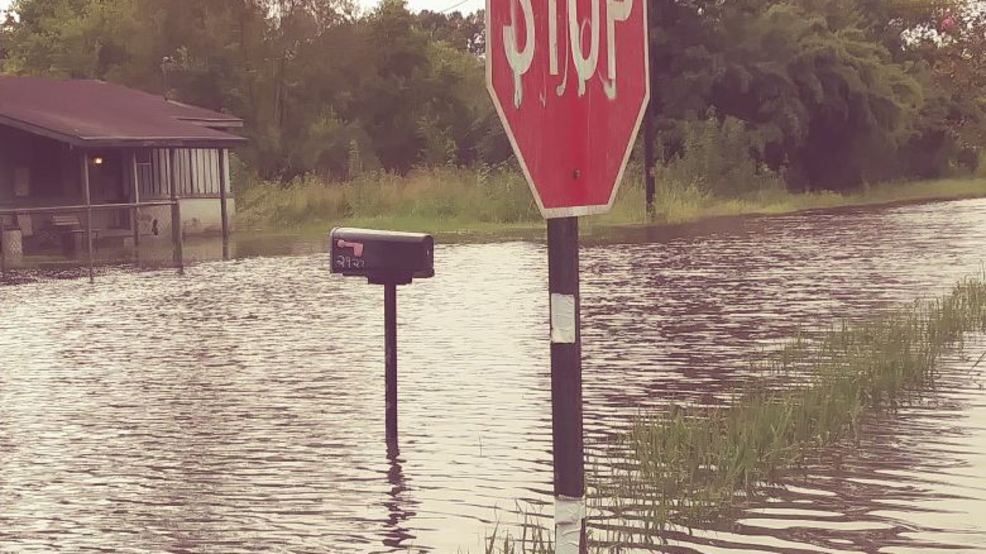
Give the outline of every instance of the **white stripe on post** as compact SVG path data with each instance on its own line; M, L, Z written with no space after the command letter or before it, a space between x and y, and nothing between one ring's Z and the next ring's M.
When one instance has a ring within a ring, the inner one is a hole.
M584 498L572 498L564 496L558 496L555 500L555 554L580 554L580 542L586 514L585 502Z
M574 295L569 295L553 293L551 296L551 304L550 308L551 316L551 342L557 344L574 344L577 338L576 327L576 304Z

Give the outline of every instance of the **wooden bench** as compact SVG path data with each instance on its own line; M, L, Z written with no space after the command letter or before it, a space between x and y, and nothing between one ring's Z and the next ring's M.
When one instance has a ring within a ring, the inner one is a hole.
M73 254L80 250L85 237L85 231L77 215L69 214L52 214L49 219L50 226L56 229L61 234L63 249L66 254ZM98 239L98 230L92 230L93 242L95 243Z
M81 231L81 225L78 216L69 214L56 214L50 216L50 223L53 227L64 228L77 229Z

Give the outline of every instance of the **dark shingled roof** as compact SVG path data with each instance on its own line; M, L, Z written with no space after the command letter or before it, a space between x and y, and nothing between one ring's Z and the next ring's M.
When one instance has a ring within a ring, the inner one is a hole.
M246 142L244 138L219 130L242 127L242 120L225 114L164 99L160 96L100 81L90 80L58 80L30 77L0 76L0 125L5 125L80 147L231 147Z

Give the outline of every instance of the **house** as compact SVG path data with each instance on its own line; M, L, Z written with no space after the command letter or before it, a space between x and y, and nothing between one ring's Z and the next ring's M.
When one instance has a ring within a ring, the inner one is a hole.
M0 230L22 236L23 244L41 246L79 236L88 237L77 244L117 240L136 246L146 236L170 237L179 244L185 234L220 232L228 239L230 215L236 209L230 194L228 151L246 140L232 133L244 124L236 117L172 101L156 95L96 80L57 80L32 77L0 76Z

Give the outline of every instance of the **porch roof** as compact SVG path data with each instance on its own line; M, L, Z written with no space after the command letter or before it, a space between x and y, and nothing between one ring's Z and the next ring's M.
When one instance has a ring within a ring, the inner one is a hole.
M229 115L164 99L160 96L97 80L57 80L34 77L0 76L0 124L83 148L112 147L165 147L226 148L244 143L246 139L222 130L242 127L242 120Z

